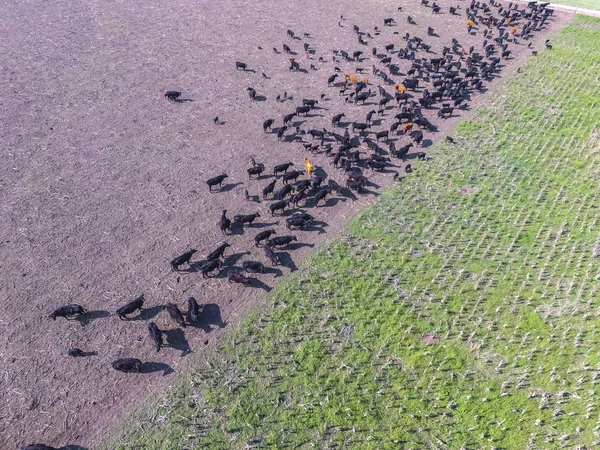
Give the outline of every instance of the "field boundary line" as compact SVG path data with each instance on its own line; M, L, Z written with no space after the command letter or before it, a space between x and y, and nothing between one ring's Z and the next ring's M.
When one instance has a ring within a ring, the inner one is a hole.
M600 17L600 10L595 10L572 6L564 5L557 3L552 3L551 1L549 7L558 11L591 16ZM518 3L526 4L530 1L526 0L517 0Z

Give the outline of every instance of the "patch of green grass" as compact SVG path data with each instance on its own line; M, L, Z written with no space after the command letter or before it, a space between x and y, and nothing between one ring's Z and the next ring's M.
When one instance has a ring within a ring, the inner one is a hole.
M552 3L559 5L564 5L582 8L593 10L600 10L600 3L596 0L561 0Z
M460 449L588 448L599 440L596 425L598 415L597 386L600 381L600 303L598 299L600 260L593 253L599 238L598 148L600 37L595 20L578 19L553 38L554 48L531 59L521 72L492 92L481 116L459 124L455 144L438 144L431 162L413 164L416 172L382 194L375 204L350 223L347 235L320 251L267 297L262 308L220 342L219 352L182 381L111 448L124 449L269 448ZM426 342L425 333L434 333L434 341Z

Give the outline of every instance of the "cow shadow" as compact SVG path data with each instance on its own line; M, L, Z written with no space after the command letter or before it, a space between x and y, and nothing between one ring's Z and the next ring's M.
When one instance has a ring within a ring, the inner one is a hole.
M421 142L421 147L423 148L427 148L432 146L433 145L433 141L430 139L426 139Z
M144 321L150 320L160 313L164 308L164 305L158 305L147 308L143 308L138 316L132 318L131 320Z
M304 247L308 247L312 248L316 245L314 244L305 243L299 242L289 244L286 248L289 250L295 250Z
M344 198L337 197L333 197L328 199L327 199L325 203L321 205L323 206L321 207L332 207L336 205L340 202L345 202L346 199Z
M256 223L251 226L251 228L255 228L257 229L264 228L276 225L280 222L276 221L274 222L264 222Z
M230 255L223 259L223 266L226 267L230 267L235 266L236 263L245 255L251 254L250 250L245 252L241 252Z
M272 289L272 288L262 281L257 278L249 278L251 287L259 288L264 290L269 293Z
M210 333L214 329L213 325L220 328L224 328L226 325L222 318L220 308L217 304L211 303L200 306L202 307L199 320L195 322L190 322L190 326L200 328L206 333Z
M315 231L319 233L317 234L321 234L326 233L325 227L329 227L327 223L322 221L313 221L312 223L304 228L305 231Z
M94 351L91 351L87 352L82 352L82 354L77 357L86 357L97 356L98 354L98 352Z
M176 103L192 102L194 101L193 99L185 98L179 98L172 101Z
M263 102L267 100L267 97L263 95L258 95L254 97L254 100L259 102Z
M354 193L353 191L348 188L342 188L340 195L341 195L354 201L358 200L358 198Z
M77 445L69 445L62 447L58 448L58 450L90 450L86 447L84 447Z
M278 254L277 252L277 257L280 264L281 265L290 269L291 273L299 269L297 267L295 264L289 252L279 252Z
M236 187L245 183L241 182L238 182L236 183L230 183L223 186L216 192L226 192L230 191Z
M140 373L148 374L156 372L163 372L163 376L166 376L174 372L173 368L169 365L165 363L157 362L147 362L142 364L142 369L141 367Z
M367 189L363 188L360 192L360 194L367 195L372 195L376 197L377 197L381 194L380 193L374 190Z
M89 311L83 315L79 315L76 319L82 326L87 326L90 322L94 320L108 317L111 314L107 311L103 310L97 310L95 311Z
M267 274L274 274L275 279L284 275L282 270L274 267L265 267L265 269L264 273Z
M179 328L174 328L176 329L164 330L162 332L166 338L167 345L170 347L181 351L181 357L185 356L192 351L183 331Z

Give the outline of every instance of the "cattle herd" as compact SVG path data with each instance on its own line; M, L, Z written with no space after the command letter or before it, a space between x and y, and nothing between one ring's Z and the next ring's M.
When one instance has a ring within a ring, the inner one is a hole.
M436 127L425 115L436 116L441 120L451 117L467 107L473 93L481 90L501 69L503 60L510 58L513 46L526 44L553 14L547 3L511 4L504 6L493 0L488 3L472 0L468 6L449 7L448 14L463 16L468 33L481 39L481 45L466 48L455 38L446 43L441 54L432 53L430 42L439 36L430 26L425 36L417 36L412 33L413 18L398 8L398 17L383 18L381 23L366 31L353 25L359 49L335 49L332 54L319 53L311 44L311 35L305 32L302 39L295 31L287 30L287 42L272 51L286 59L291 72L334 68L321 92L313 99L304 98L283 119L279 127L275 118L265 118L262 127L265 134L275 134L278 140L301 146L310 154L323 154L329 157L331 166L345 175L344 186L318 172L307 157L297 165L291 161L274 164L272 171L253 159L247 171L249 187L257 190L260 195L252 196L245 190L245 198L269 201L268 214L273 217L283 215L286 209L295 211L285 217L285 230L315 230L315 217L304 210L309 207L327 206L327 196L352 196L351 191L363 194L371 183L365 174L369 171L388 172L396 179L400 176L396 169L409 158L427 159L423 146L426 133L435 133ZM242 270L227 270L223 258L230 244L224 241L202 260L193 261L198 250L192 249L170 260L171 270L177 274L200 272L205 279L225 271L228 281L246 286L253 286L259 281L247 274L263 274L270 270L261 261L243 260ZM366 105L365 121L343 122L346 114L336 111L331 118L332 131L303 127L315 111L330 110L326 106L333 98L343 99L342 104ZM254 238L256 247L261 247L267 262L272 266L281 264L278 248L293 249L294 235L280 235L272 228L257 233ZM216 224L224 236L247 232L261 216L260 212L228 216L224 209ZM180 328L202 321L203 307L193 297L188 297L185 314L172 302L163 308ZM144 296L140 295L115 311L117 318L127 321L144 309ZM51 319L63 318L70 320L88 314L82 305L71 304L56 308L50 315ZM138 358L121 358L112 362L112 369L123 372L143 372L144 365ZM163 333L154 322L148 322L148 333L157 352L164 346ZM375 46L384 28L402 26L406 33L394 32L396 42ZM224 195L223 183L229 176L223 173L206 180L209 192ZM442 7L432 0L421 0L417 7L430 9L432 14L441 14ZM65 351L70 357L84 357L95 353L71 347ZM181 92L168 90L164 95L169 101L180 102ZM341 62L354 64L353 73L344 73L335 65ZM36 444L26 446L21 450L53 450L48 445ZM305 69L295 55L303 52L311 69ZM286 92L275 99L279 102L294 101L293 96ZM235 70L250 71L247 63L236 61ZM257 101L258 95L254 88L247 87L250 101ZM410 173L412 165L404 163L404 172ZM305 121L294 123L294 118L305 116ZM304 40L296 53L292 48ZM340 15L339 27L347 19ZM266 184L260 184L266 178L273 178ZM535 55L535 50L530 42L528 46ZM367 59L372 67L364 68ZM216 116L214 124L222 124ZM445 141L454 143L449 135Z

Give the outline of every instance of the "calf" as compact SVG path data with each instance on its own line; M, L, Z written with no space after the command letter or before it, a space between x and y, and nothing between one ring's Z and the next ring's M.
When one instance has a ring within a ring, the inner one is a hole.
M251 285L251 279L246 277L239 272L230 271L228 274L228 282L231 283L239 283L243 284L243 286L247 287Z
M63 317L70 321L70 316L78 315L83 315L87 312L81 305L75 304L71 304L69 305L63 306L56 309L48 316L54 320L58 317Z
M255 245L258 247L262 241L268 239L272 234L276 234L276 231L273 229L268 229L257 234L254 239L255 241Z
M111 364L114 369L123 372L127 373L134 372L139 373L142 369L142 363L139 359L133 358L123 358L113 361Z
M191 322L197 322L200 318L200 314L201 314L199 305L194 297L189 297L187 300L188 312L187 310L188 320Z
M261 274L265 273L265 267L261 262L253 261L244 261L242 265L243 270L248 273L248 272L253 273L261 273Z
M239 226L243 226L245 224L252 224L255 219L261 216L258 212L253 214L247 215L238 215L234 216L234 223Z
M167 91L164 95L168 100L172 101L176 101L181 96L181 92L175 91Z
M290 202L289 201L281 200L270 205L269 208L272 216L274 216L276 211L282 210L280 211L284 211L286 207L288 207Z
M207 262L201 268L201 272L203 276L203 278L207 278L209 274L210 273L214 271L219 269L221 265L221 263L219 259L215 259Z
M231 230L231 221L230 219L226 217L227 210L223 210L222 215L220 219L219 224L220 229L224 235L227 235L227 230Z
M222 182L229 176L224 173L208 180L206 182L209 187L209 191L212 192L212 187L218 185L221 189L222 185Z
M268 241L267 245L270 247L278 247L285 246L289 245L292 241L297 241L297 240L296 236L288 235L289 236L284 236L276 237Z
M165 306L167 311L171 317L177 324L183 328L187 328L182 314L178 307L174 304L173 303L169 303Z
M210 261L216 260L222 257L223 257L225 249L231 245L225 242L220 245L214 251L207 255L207 260Z
M185 264L189 264L191 258L197 251L196 249L192 249L173 259L170 263L172 271L177 272L179 271L179 266ZM222 221L226 211L225 209L221 220Z
M144 302L144 297L142 294L141 296L123 306L119 308L116 312L118 316L121 320L131 320L125 315L131 314L137 310L141 310L143 306Z
M241 70L239 69L246 71L247 68L247 64L242 62L236 61L235 66L236 64L236 70Z
M150 322L148 325L148 331L151 338L154 343L157 352L159 352L161 347L163 346L162 333L154 322Z
M291 165L292 167L293 163L291 162L289 162L287 163L275 166L273 172L274 175L276 175L281 172L287 172L287 171Z
M283 181L286 185L289 181L296 181L297 178L305 172L301 171L295 170L288 173L286 172L283 177Z

